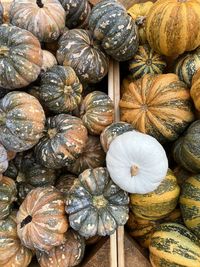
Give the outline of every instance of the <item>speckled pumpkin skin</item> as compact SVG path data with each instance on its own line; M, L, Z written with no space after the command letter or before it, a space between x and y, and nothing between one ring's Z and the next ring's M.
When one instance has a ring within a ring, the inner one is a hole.
M34 249L38 249L44 251L49 251L52 247L57 246L63 243L65 239L64 234L68 230L68 225L67 220L65 214L65 210L63 198L60 192L53 187L38 187L29 193L20 207L17 216L17 231L18 235L22 242L27 248Z
M41 139L35 148L36 157L40 162L43 165L48 168L57 169L70 165L75 162L75 160L79 157L83 150L85 146L88 137L87 134L87 130L84 126L82 122L79 118L66 114L61 114L56 116L48 118L46 124L46 132L45 136Z
M32 258L33 253L27 248L21 244L20 240L17 235L17 227L15 215L11 215L5 220L0 220L0 266L9 267L13 266L16 267L27 267L29 264Z
M66 25L69 29L76 28L86 28L88 25L89 16L91 11L91 8L89 3L88 0L59 0L66 12Z
M0 144L0 174L4 173L8 167L8 161L7 152L4 147Z
M10 208L12 203L16 200L17 190L15 183L13 180L7 177L3 176L0 182L0 220L5 219L10 213Z
M200 81L200 68L193 77L192 82L192 86L190 92L190 93L195 105L195 107L199 112L200 110L200 95L199 91Z
M0 79L0 86L4 88L11 89L21 88L27 86L32 82L36 80L40 72L42 64L42 52L39 41L34 35L27 31L14 26L3 24L5 25L0 26L0 62L1 66Z
M56 183L55 187L61 192L65 199L68 195L70 190L74 183L75 179L77 179L77 176L76 176L72 174L65 174L61 175L56 181Z
M35 1L31 0L14 0L11 6L10 13L11 23L16 26L23 28L31 32L42 42L50 42L54 40L57 40L65 26L65 11L59 1L55 0L39 0Z
M135 129L152 136L162 143L176 140L179 136L194 119L193 109L189 91L184 83L178 79L178 76L174 74L168 74L152 75L148 74L133 83L128 82L124 84L124 90L120 103L121 120L132 124Z
M18 204L21 205L30 191L34 189L35 189L35 187L25 182L17 182L17 193L18 191L17 200Z
M87 128L90 134L96 135L100 135L103 130L114 121L114 106L113 102L108 95L102 92L98 91L92 91L94 92L88 94L84 99L81 104L80 111L80 115L84 124Z
M95 38L100 41L103 48L107 54L111 56L115 59L119 61L125 61L130 59L134 55L138 48L139 40L137 27L135 23L132 19L127 13L123 5L118 2L114 0L103 0L98 3L92 10L89 20L89 28L93 33Z
M53 248L49 251L49 254L42 252L37 251L36 253L38 261L41 267L57 267L55 266L64 267L71 267L76 266L81 262L84 255L85 247L84 239L81 236L71 229L70 229L66 232L65 236L65 240L64 244L61 245Z
M196 120L198 121L193 122L187 130L185 134L176 141L173 148L173 155L176 162L181 166L190 172L196 173L200 173L200 153L199 149L200 145L199 135L200 129L200 120Z
M97 168L95 169L88 169L84 171L74 183L74 184L70 190L69 195L66 202L66 211L69 215L70 226L75 230L81 235L87 238L93 236L97 234L101 236L109 235L113 234L117 227L125 224L128 218L128 207L129 199L128 194L113 183L109 176L108 172L106 168Z
M41 71L44 72L45 72L50 69L55 65L57 65L57 61L54 55L50 52L46 50L42 50L42 64Z
M0 141L7 150L12 150L16 152L20 152L29 149L35 145L43 135L44 126L45 122L45 115L43 109L38 100L34 97L24 92L18 92L14 91L9 93L3 98L0 101Z
M4 16L3 12L4 14L4 10L2 4L3 3L0 3L0 23L1 25L4 21L3 20L3 14Z
M51 111L58 114L63 113L68 113L72 111L77 108L81 101L81 95L83 88L75 72L71 67L67 66L58 66L56 65L44 73L41 78L41 83L39 91L39 95L41 99L45 104L48 108Z
M131 124L123 122L115 122L105 128L102 132L100 136L101 145L102 145L104 151L107 152L112 141L118 136L126 132L134 130L133 126Z
M75 71L80 80L87 83L96 83L100 81L105 77L108 72L109 62L108 57L102 50L99 44L93 40L92 36L92 32L86 30L78 29L74 29L65 32L59 40L59 47L57 53L57 59L60 64L71 66Z

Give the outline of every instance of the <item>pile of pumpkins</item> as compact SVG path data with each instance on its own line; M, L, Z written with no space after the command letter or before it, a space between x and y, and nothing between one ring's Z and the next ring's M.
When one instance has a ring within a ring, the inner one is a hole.
M130 232L145 248L149 248L152 267L171 267L175 266L200 267L200 197L200 151L198 110L200 110L200 49L200 2L196 0L159 0L154 4L150 2L134 5L128 12L121 3L115 0L103 0L93 6L86 0L2 0L0 6L0 267L27 267L35 255L41 267L51 266L70 267L80 264L84 257L85 245L93 245L100 237L113 234L118 226L126 224ZM114 105L107 93L107 76L110 59L122 62L121 69L130 72L122 81L120 106L121 122L114 122ZM174 167L171 152L178 167Z

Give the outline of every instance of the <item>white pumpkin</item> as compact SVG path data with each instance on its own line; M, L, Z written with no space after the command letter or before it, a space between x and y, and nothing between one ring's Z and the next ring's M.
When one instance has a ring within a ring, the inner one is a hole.
M150 136L133 130L134 131L127 132L115 138L110 145L109 149L107 153L106 160L107 168L113 181L122 189L130 193L146 194L155 190L160 184L165 177L167 173L168 167L168 160L165 151L159 142L154 138Z

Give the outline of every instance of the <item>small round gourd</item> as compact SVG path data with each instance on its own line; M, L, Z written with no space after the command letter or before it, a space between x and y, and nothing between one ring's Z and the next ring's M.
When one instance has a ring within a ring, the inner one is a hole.
M27 196L24 201L21 205L17 214L17 232L22 244L31 249L36 249L44 251L48 251L55 246L61 245L65 239L64 233L68 230L68 225L67 220L65 214L65 210L63 198L60 192L53 187L39 187L32 190Z
M133 131L123 133L115 138L110 145L107 153L106 160L106 164L109 172L112 179L119 187L128 192L131 193L145 194L154 191L160 184L165 177L168 169L168 162L166 154L163 148L158 141L154 138L150 136L133 130Z
M125 224L128 218L128 207L129 199L128 194L113 183L106 168L96 168L94 169L88 169L84 171L74 183L74 184L70 190L69 195L66 202L66 211L69 215L70 226L75 230L81 235L87 238L93 236L98 235L102 236L109 235L113 234L117 227Z
M4 147L0 144L0 174L4 173L8 167L8 157L7 152Z
M46 50L42 50L42 64L41 71L44 72L45 72L50 69L55 65L57 65L57 61L54 55L50 52Z
M40 99L44 102L48 109L53 112L58 114L63 113L68 113L72 111L77 108L81 101L81 95L83 87L78 78L75 72L71 67L67 66L58 66L56 65L48 70L41 76L41 80L39 94Z
M146 74L162 74L166 66L167 65L162 56L155 52L153 50L148 44L144 44L146 45L139 46L138 50L131 60L129 62L129 70L131 74L132 78L136 80L142 77Z
M80 156L83 151L88 137L87 134L87 130L84 126L82 122L79 118L66 114L60 114L53 117L48 118L46 123L46 127L45 131L46 133L36 146L35 149L36 157L40 163L44 166L48 168L57 169L70 165L75 162L78 157Z
M65 26L65 11L59 1L55 0L14 0L11 6L10 12L11 24L27 30L31 32L42 42L49 42L55 40L57 40Z
M85 243L83 238L77 233L71 229L70 229L66 232L65 237L65 242L61 245L53 248L47 253L39 251L36 252L37 258L39 263L41 267L49 267L53 266L66 267L70 267L77 266L82 260L84 255L85 249Z
M80 117L81 117L84 124L87 128L90 134L96 135L100 135L103 130L114 121L114 105L112 100L111 99L106 93L98 91L92 91L94 92L88 94L84 99L81 104L80 111Z
M82 82L91 83L96 83L102 80L106 75L108 73L109 61L108 57L103 51L98 43L99 42L94 41L92 36L92 32L86 30L80 29L74 29L65 32L59 40L59 47L57 51L57 58L58 62L62 65L62 64L70 66L74 69L77 75Z
M39 140L43 135L45 120L45 115L43 109L38 100L34 97L24 92L19 92L15 91L9 93L0 100L0 141L7 150L11 150L16 152L20 152L32 148Z
M34 35L27 31L11 25L5 25L0 26L0 62L1 66L0 81L0 86L4 88L11 89L21 88L27 86L32 82L36 80L40 72L42 64L42 52L40 44L38 40Z
M168 170L168 172L165 178L155 190L147 194L131 194L131 198L130 196L131 202L131 209L132 211L137 217L149 220L158 220L163 218L167 215L174 210L177 204L180 192L180 187L178 186L176 178L171 170Z
M190 229L199 239L200 237L200 201L199 197L200 191L200 175L198 174L192 176L186 180L182 186L182 188L180 198L180 206L184 222L188 229Z
M140 79L134 82L124 84L125 86L120 102L121 120L132 124L135 129L152 136L162 143L176 140L179 136L194 119L193 108L189 90L183 82L179 80L177 75L168 73L170 74L151 75L147 74Z

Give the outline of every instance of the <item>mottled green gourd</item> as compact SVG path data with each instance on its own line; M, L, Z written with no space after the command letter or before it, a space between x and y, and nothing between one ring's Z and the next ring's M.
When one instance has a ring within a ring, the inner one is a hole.
M8 167L8 156L6 151L4 147L0 144L0 174L4 173Z

